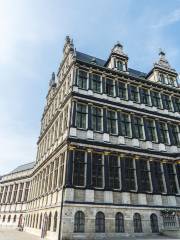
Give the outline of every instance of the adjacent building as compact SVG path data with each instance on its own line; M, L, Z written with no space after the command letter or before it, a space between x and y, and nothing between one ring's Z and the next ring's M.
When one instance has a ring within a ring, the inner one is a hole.
M36 162L27 166L26 175L15 173L1 177L0 207L0 225L8 225L8 216L10 216L10 222L14 215L24 214L20 222L23 226L25 231L31 232L47 239L80 239L109 238L132 235L158 234L161 232L177 234L180 226L180 91L177 72L171 66L166 58L165 53L161 50L159 54L159 59L148 74L129 68L128 61L128 55L124 53L123 46L119 43L115 44L106 61L77 51L71 39L66 37L63 53L63 57L56 75L53 73L50 81L47 99L41 121L41 130L37 145L38 145ZM29 190L27 200L24 189L24 198L15 196L17 202L12 201L17 183L19 191L23 188ZM19 204L18 197L24 202ZM11 191L12 196L8 197Z

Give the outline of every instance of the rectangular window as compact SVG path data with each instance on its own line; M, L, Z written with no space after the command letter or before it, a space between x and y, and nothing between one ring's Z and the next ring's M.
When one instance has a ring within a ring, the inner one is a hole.
M149 172L150 174L150 171L148 167L148 162L145 160L136 160L139 161L140 173L140 177L139 175L140 179L141 189L143 191L151 191L150 181L149 176L150 178Z
M126 84L121 82L119 82L119 95L120 99L127 99L127 91Z
M78 103L77 106L77 115L76 113L77 119L76 118L77 127L79 128L86 129L86 124L87 126L86 121L87 109L86 105Z
M167 95L163 94L161 95L162 97L163 107L168 110L171 111L172 109L170 97Z
M63 182L64 168L65 154L65 153L64 153L60 155L59 162L59 181L58 185L60 188L63 184Z
M1 204L3 194L4 188L5 187L1 187L0 196L0 202Z
M92 88L93 92L101 93L101 84L102 86L101 81L101 77L100 76L96 74L92 74Z
M113 98L114 94L114 81L111 79L106 79L106 91L107 95L112 96Z
M101 131L102 129L102 112L101 108L95 107L93 107L92 110L92 120L93 130L96 131Z
M87 72L83 71L84 70L79 70L78 79L78 87L82 89L87 89Z
M171 124L172 136L173 140L172 138L172 141L174 145L179 145L180 141L179 143L179 134L177 126L173 124Z
M29 188L30 182L26 182L25 188L24 201L26 202L28 198Z
M168 131L166 123L160 122L159 123L160 137L162 143L169 144L168 135Z
M92 156L92 178L93 186L98 188L102 188L104 184L103 181L104 175L103 170L104 172L104 166L103 161L102 154L97 153L93 153Z
M58 171L59 165L59 159L56 159L55 161L55 165L54 176L53 187L54 191L57 187Z
M169 163L166 164L168 177L169 185L170 193L174 194L177 193L177 188L175 178L175 174L174 169L172 164L171 163L167 164Z
M17 192L18 188L18 184L15 184L13 195L13 201L11 202L15 203L16 201Z
M13 185L10 185L10 187L8 197L7 203L10 203L11 201L12 192L13 188Z
M143 128L143 123L142 118L135 116L133 116L133 130L134 134L133 134L134 136L132 137L139 139L144 139Z
M5 186L5 190L3 199L3 203L6 203L6 199L8 190L8 186Z
M141 88L143 89L139 90L141 91L141 103L148 105L150 105L150 100L149 102L150 98L149 100L149 94L148 89Z
M110 155L109 158L109 184L110 188L117 189L121 188L120 187L120 165L119 161L118 156L114 155Z
M174 111L176 112L180 112L180 99L176 97L173 97L173 101Z
M111 134L116 134L117 132L117 116L116 112L112 110L108 110L107 113L107 124L108 132Z
M53 161L50 165L50 169L49 180L49 186L48 191L50 192L52 188L53 175L54 167L54 163Z
M19 193L18 198L18 202L21 202L22 198L23 189L24 185L24 183L20 183Z
M122 136L126 136L130 137L131 135L131 129L130 131L131 124L129 114L125 113L121 113L120 116L120 121L119 125L120 123L121 132Z
M165 191L163 179L163 172L161 166L162 165L158 162L153 162L154 166L154 174L157 184L156 183L157 191L160 193L164 193Z
M134 102L139 102L139 95L138 88L135 86L130 86L130 99Z
M86 177L85 172L86 167L85 153L84 151L74 151L73 169L73 184L76 186L85 186L85 175Z
M155 142L156 140L156 130L155 121L150 119L146 119L147 130L148 130L149 141Z
M134 161L133 159L125 158L124 161L124 174L125 180L124 178L125 184L125 188L128 190L136 190L135 176L135 172Z
M46 174L45 187L45 193L48 193L48 188L49 180L50 166L49 164L46 169L48 170L46 170Z
M158 108L161 108L161 100L159 92L151 91L151 97L152 105Z
M122 71L123 71L123 62L121 61L116 61L117 69L117 70Z

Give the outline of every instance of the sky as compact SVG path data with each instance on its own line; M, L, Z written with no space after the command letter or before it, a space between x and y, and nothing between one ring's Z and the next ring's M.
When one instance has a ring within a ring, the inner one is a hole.
M76 49L89 54L103 59L107 59L114 44L119 41L124 45L124 51L129 55L129 67L142 71L147 72L152 68L154 62L158 60L159 47L166 52L168 60L178 73L180 72L180 0L111 0L92 0L88 1L82 0L0 0L0 175L6 174L17 166L29 162L35 161L36 157L36 145L40 130L40 122L47 94L49 81L52 71L57 72L62 56L62 51L66 34L73 38Z

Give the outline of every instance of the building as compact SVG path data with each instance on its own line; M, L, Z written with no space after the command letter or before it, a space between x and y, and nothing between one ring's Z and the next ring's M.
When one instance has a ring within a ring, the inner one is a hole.
M63 53L63 57L56 76L53 72L50 82L46 103L41 121L41 129L38 141L37 158L34 166L26 176L30 181L30 186L28 198L24 205L22 223L24 230L49 239L92 239L96 238L107 239L117 238L121 236L155 234L162 232L177 236L180 225L180 89L178 83L178 74L170 65L163 51L159 52L159 59L148 73L143 73L128 67L128 56L124 53L122 44L118 43L114 46L107 60L103 60L77 51L71 39L66 37ZM7 191L12 192L6 185L9 180L10 187L13 180L9 174L7 182L4 175L1 181L1 217L7 208L6 215L10 215L10 209L13 205L12 200L7 204ZM8 223L1 218L0 224L4 225Z

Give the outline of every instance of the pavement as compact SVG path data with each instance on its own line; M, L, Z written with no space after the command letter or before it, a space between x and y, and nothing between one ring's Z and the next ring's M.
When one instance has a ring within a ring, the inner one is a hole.
M26 232L21 232L13 229L4 229L0 228L0 240L42 240L41 238L34 235ZM138 237L122 237L118 239L123 240L138 240L147 239L151 240L158 239L165 240L180 239L178 238L172 238L166 237L159 235L158 236L154 236Z

